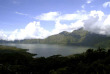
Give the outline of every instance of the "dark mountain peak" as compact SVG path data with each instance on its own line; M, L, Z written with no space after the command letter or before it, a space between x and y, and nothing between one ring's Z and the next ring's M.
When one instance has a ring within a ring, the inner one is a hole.
M82 26L81 28L77 29L81 31L81 30L85 30L84 29Z
M70 34L75 35L77 35L84 36L89 32L83 29L85 28L80 28L76 30L75 30Z
M64 31L58 34L68 35L69 33L70 32Z
M70 33L66 31L64 31L58 34L61 34L66 35L74 33L75 34L79 34L84 33L89 31L84 30L84 28L80 28L76 30L74 30L74 31Z
M83 29L85 28L79 28L79 29L72 31L74 32L78 31L77 32L83 31L87 31Z

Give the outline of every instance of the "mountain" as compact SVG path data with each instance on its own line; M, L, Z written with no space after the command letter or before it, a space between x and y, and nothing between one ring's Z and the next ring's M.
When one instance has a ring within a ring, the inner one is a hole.
M65 31L60 33L56 35L50 36L49 37L45 39L45 43L53 43L68 44L78 45L85 46L101 46L105 47L109 45L110 43L110 37L105 35L103 35L92 33L87 31L82 28L79 29L74 31L70 33L69 33Z
M70 33L65 31L62 32L56 35L50 36L47 38L45 40L46 43L54 43L67 44L80 43L85 37L85 36L88 32L82 29L78 29L80 30L76 30Z
M110 37L105 35L103 35L92 33L87 31L82 28L81 28L77 30L75 30L72 32L68 32L64 31L58 34L50 36L44 39L28 39L22 40L8 41L0 40L0 43L33 43L48 44L69 44L73 45L88 46L97 46L108 47L109 46L110 48L109 44L110 46Z

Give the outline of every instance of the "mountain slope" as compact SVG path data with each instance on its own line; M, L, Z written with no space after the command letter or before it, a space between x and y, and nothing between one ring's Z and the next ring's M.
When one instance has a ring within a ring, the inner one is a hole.
M85 36L88 32L82 29L78 29L80 30L76 30L71 33L64 31L56 35L50 36L47 38L45 40L46 43L60 43L63 44L61 43L65 44L78 43L82 41L85 37Z
M105 35L103 35L92 33L87 31L82 28L79 29L74 31L70 33L71 32L68 32L64 31L58 34L50 36L44 39L28 39L22 40L8 41L1 40L0 43L38 43L45 44L43 43L48 44L70 44L74 45L89 46L99 46L108 47L109 46L110 48L109 44L110 46L110 37Z
M70 33L65 31L60 33L56 35L50 36L48 38L44 39L44 43L52 43L50 44L54 43L52 44L56 43L59 44L57 43L62 44L71 44L75 45L88 46L97 46L108 47L110 43L110 37L105 35L103 35L92 33L87 31L82 28L77 30L76 30Z

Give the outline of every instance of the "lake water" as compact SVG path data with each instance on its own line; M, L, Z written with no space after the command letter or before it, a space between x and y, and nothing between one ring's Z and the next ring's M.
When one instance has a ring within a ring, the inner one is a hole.
M70 55L84 52L89 48L91 47L74 46L64 45L56 45L42 44L1 44L3 45L10 46L14 46L18 48L29 49L29 51L27 52L33 53L38 55L35 57L49 57L49 56L61 54L61 55L66 56Z

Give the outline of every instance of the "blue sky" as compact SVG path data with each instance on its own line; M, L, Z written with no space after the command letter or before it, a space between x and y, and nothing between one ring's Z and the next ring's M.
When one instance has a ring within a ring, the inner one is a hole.
M103 34L110 35L109 32L110 23L108 22L110 19L110 0L0 0L0 39L11 40L20 39L39 38L45 38L51 35L57 34L63 31L66 31L71 32L81 27L83 27L87 30L93 32Z

